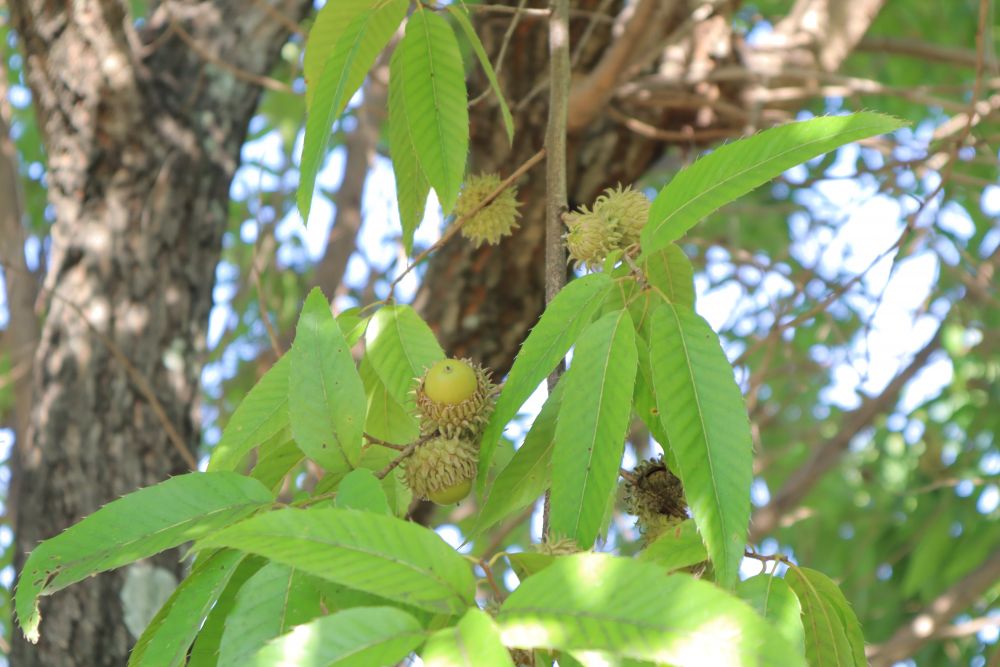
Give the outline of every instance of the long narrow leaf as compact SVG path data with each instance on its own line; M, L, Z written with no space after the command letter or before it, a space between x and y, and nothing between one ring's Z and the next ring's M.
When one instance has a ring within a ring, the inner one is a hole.
M128 667L174 667L185 664L189 647L215 603L245 556L237 551L224 550L214 554L185 578L149 624L137 642L129 658Z
M317 287L307 298L300 316L293 345L289 383L289 415L295 441L304 453L328 471L343 471L357 466L360 457L366 403L364 387L349 348L322 292Z
M320 596L315 579L292 568L275 563L268 563L254 574L237 593L232 610L225 620L225 627L220 644L218 667L242 667L252 663L251 659L267 642L290 631L295 626L309 621L321 615Z
M557 417L565 385L561 378L555 389L542 406L522 444L511 460L498 475L491 487L472 535L478 535L503 519L533 503L550 485L552 455Z
M289 422L287 397L290 360L289 355L283 355L261 378L245 396L227 424L219 441L213 450L207 467L207 471L224 470L235 470L249 451L254 447L263 443L287 426Z
M609 497L613 495L624 447L624 440L628 426L637 362L634 327L627 310L607 314L595 322L582 334L574 350L573 361L566 377L566 387L557 422L553 455L550 529L553 536L574 538L582 548L590 548L600 531Z
M745 666L779 665L789 667L804 665L801 657L745 603L708 583L681 574L667 575L653 564L601 554L585 553L563 558L523 581L504 603L496 617L505 646L581 651L604 651L626 657L685 667L710 665Z
M32 551L20 574L15 598L17 617L26 637L34 643L38 640L38 627L41 619L37 604L39 596L49 595L91 575L119 567L213 532L246 516L271 501L271 492L256 480L232 472L192 473L172 478L154 486L142 489L108 504L57 536L43 542Z
M811 665L848 665L852 667L865 667L868 663L865 655L863 635L857 617L837 585L823 573L808 568L791 567L784 578L798 598L802 608L802 619L806 640L806 653Z
M451 614L461 612L473 603L475 583L467 562L433 532L421 526L392 517L354 510L330 509L285 509L262 514L230 527L196 544L196 549L225 546L257 554L322 578L383 597L432 611Z
M658 404L659 416L675 458L688 503L715 568L717 583L731 589L737 580L738 568L743 556L750 513L750 486L752 478L752 440L742 395L734 379L732 369L715 334L704 320L688 308L662 303L653 310L650 325L650 358L653 387Z
M467 15L466 9L455 4L448 4L447 9L462 29L476 54L498 102L509 142L512 146L514 134L514 125L513 118L499 84L496 74L485 50Z
M498 441L508 423L538 386L561 361L602 304L613 284L612 280L605 274L598 272L570 282L548 305L538 322L522 345L481 439L481 450L477 486L482 489Z
M293 631L274 640L261 649L248 665L255 667L293 667L305 665L328 667L389 667L401 660L425 639L425 632L415 618L399 609L388 607L362 607L341 611L296 627Z
M644 254L649 255L682 236L701 219L795 166L851 142L896 130L904 125L904 121L877 113L863 112L846 116L824 117L784 125L720 147L680 172L660 192L653 202L641 240Z
M428 367L445 356L435 336L429 327L409 305L383 307L373 316L366 333L366 351L369 362L382 381L392 397L409 411L413 411L415 403L412 392L416 385L415 379L422 375Z
M406 109L406 117L416 154L429 183L435 190L446 214L454 207L464 175L468 149L469 123L464 71L461 53L454 33L446 20L419 6L409 19L404 37L397 48L403 72L403 99Z
M377 0L367 3L370 9L352 16L337 37L325 60L320 77L310 97L300 169L300 181L297 196L297 202L303 221L308 220L316 177L322 162L333 122L341 115L353 93L359 88L379 53L386 45L404 18L409 4L407 0ZM355 6L353 0L349 4Z
M471 608L457 625L439 631L430 637L421 653L421 657L426 667L515 667L510 654L501 642L497 626L489 615L477 608Z
M388 102L389 109L388 124L389 149L392 160L404 249L408 255L412 252L413 237L424 216L430 184L419 160L410 127L403 83L404 72L401 51L396 48L390 62L390 72Z

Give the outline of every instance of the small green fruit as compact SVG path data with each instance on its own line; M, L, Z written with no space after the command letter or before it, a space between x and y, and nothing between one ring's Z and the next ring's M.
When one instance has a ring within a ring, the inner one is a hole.
M467 360L448 359L437 363L420 379L415 391L416 410L420 420L421 432L425 435L439 434L449 438L461 438L477 444L482 429L493 411L496 388L490 380L489 372Z
M428 494L428 499L439 505L448 505L453 504L461 500L467 496L471 490L472 486L472 480L470 479L457 484Z
M423 390L429 399L439 404L454 405L460 403L472 397L476 392L478 385L478 379L475 371L470 364L462 360L446 359L437 362L429 369L424 380Z

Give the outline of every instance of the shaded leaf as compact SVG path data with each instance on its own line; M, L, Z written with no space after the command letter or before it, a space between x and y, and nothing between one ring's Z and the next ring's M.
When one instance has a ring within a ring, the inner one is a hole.
M290 353L292 357L289 381L289 415L295 441L305 454L328 471L346 470L357 466L360 457L366 401L364 387L349 348L322 292L316 287L307 297L297 326L295 339Z
M227 546L256 554L346 586L432 611L451 614L462 612L473 603L475 583L468 563L435 533L419 525L394 518L356 510L328 509L301 510L288 508L262 514L228 528L197 543L195 549Z
M715 568L717 582L728 589L734 586L743 556L750 513L750 486L752 479L752 444L749 424L741 392L734 379L733 372L716 335L702 318L688 308L662 303L652 313L650 331L650 358L653 386L658 404L659 416L675 458L687 501Z
M416 408L413 393L417 379L436 361L443 359L445 355L431 329L409 305L382 307L372 318L366 334L366 351L369 362L380 378L392 398L410 413Z
M142 489L110 503L58 535L41 543L32 551L20 573L16 594L16 614L25 635L31 642L37 642L40 617L37 604L39 596L51 594L96 573L113 569L208 534L240 519L271 502L271 493L256 480L235 473L219 471L210 473L192 473L172 478L153 486Z
M695 291L693 279L694 273L691 263L681 248L675 244L671 243L655 253L651 253L646 259L643 267L645 276L650 286L656 289L671 303L693 307L695 299Z
M473 535L477 535L512 514L532 504L550 485L552 455L557 417L565 384L561 378L555 389L542 406L521 446L491 485L488 496L479 515Z
M390 74L388 98L389 111L388 122L389 149L393 167L396 192L402 230L402 239L405 251L409 255L412 251L413 237L424 216L430 185L420 163L410 128L403 84L404 71L399 49L395 49L390 62Z
M130 655L128 665L134 667L144 665L170 667L186 664L188 650L211 610L245 556L237 551L223 550L212 555L185 578L152 620L138 640Z
M263 443L289 425L288 408L288 381L290 365L290 355L283 355L260 379L245 396L228 422L219 441L213 451L206 470L235 470L253 448Z
M347 474L339 484L335 501L336 507L344 509L355 509L390 515L391 514L381 480L377 479L371 471L363 468L359 468Z
M804 631L806 656L811 667L864 667L868 664L864 650L864 639L856 616L837 585L824 574L815 570L795 566L789 568L785 576L785 580L798 599L801 606L801 618Z
M225 626L220 645L218 667L241 667L250 664L255 653L270 640L288 632L295 626L314 619L321 614L320 595L313 578L286 566L275 563L267 563L247 580L236 595L231 612L226 616Z
M788 640L789 644L795 647L798 654L804 655L804 633L801 617L801 607L797 598L783 579L767 574L762 574L737 583L736 594L748 602L777 629L780 634Z
M309 46L319 54L310 57L308 48L306 57L310 68L306 73L307 81L316 81L308 96L310 101L303 143L297 203L303 221L308 221L315 181L324 156L333 122L340 116L354 92L359 88L379 53L386 45L404 18L409 4L407 0L347 0L347 2L331 2L331 13L341 21L335 27L329 19L322 21L323 35L330 26L329 36L336 35L331 48L324 43ZM318 81L309 78L315 70L314 62L324 50L326 54Z
M583 548L590 548L601 529L606 507L614 492L624 448L624 441L631 413L631 403L637 364L634 327L628 312L624 310L605 315L584 331L575 347L572 364L566 375L565 397L561 403L554 438L550 525L550 534L556 537L572 537Z
M705 547L693 521L688 519L667 530L640 552L639 559L653 563L670 572L703 562L708 558Z
M571 282L551 301L521 347L499 396L494 410L484 430L480 445L481 451L477 482L478 488L482 489L497 443L507 424L537 387L561 361L601 305L613 284L607 275L599 273L589 275Z

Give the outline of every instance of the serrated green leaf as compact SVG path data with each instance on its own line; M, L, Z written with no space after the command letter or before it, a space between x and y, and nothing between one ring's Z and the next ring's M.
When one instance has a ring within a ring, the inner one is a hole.
M791 168L838 147L861 139L893 131L905 125L904 121L877 113L861 112L853 115L817 118L776 127L720 147L679 172L658 194L651 206L648 221L641 234L641 242L644 255L649 255L681 237L700 220L724 205L735 200Z
M268 440L288 425L288 383L290 360L289 355L284 355L268 370L245 396L227 424L219 441L213 450L207 467L207 471L226 470L235 470L252 449Z
M495 408L485 428L481 441L477 487L482 490L497 443L508 423L538 386L560 362L601 305L613 284L607 275L599 273L589 275L571 282L549 303L541 317L522 345L497 401Z
M646 259L643 266L645 276L650 285L657 290L671 303L690 307L694 307L695 293L693 278L694 272L691 263L680 247L672 243L655 253L651 253Z
M383 307L373 316L366 334L366 351L369 362L380 378L391 396L410 413L416 408L413 393L417 379L436 361L443 359L445 355L431 329L409 305Z
M424 216L430 185L419 160L410 130L403 81L404 73L399 49L393 52L390 64L390 73L388 99L389 112L388 122L389 149L392 160L404 249L408 256L412 251L413 237Z
M337 487L337 494L335 500L335 506L344 509L356 509L388 515L392 515L381 482L370 470L359 468L347 474Z
M340 312L335 318L348 345L352 347L357 343L366 332L370 317L362 317L360 314L362 311L360 307L355 307Z
M557 556L540 552L528 551L529 552L509 553L506 556L519 580L523 580L544 569L556 561Z
M542 406L522 444L510 461L498 475L491 487L472 534L478 535L503 519L535 502L550 485L552 455L557 417L565 385L562 377L555 389Z
M58 535L41 543L32 551L20 573L16 594L17 618L26 637L33 642L38 641L38 628L41 618L37 604L39 597L51 594L94 574L113 569L205 535L242 518L271 502L270 492L256 480L235 473L220 471L209 473L192 473L172 478L113 501Z
M391 667L420 645L427 635L416 619L401 610L391 607L359 607L338 612L296 627L293 631L274 640L261 649L249 664L258 667L294 667L304 665L323 667Z
M466 9L455 4L449 4L446 8L460 26L465 34L478 58L481 65L488 79L499 104L509 144L512 145L514 134L514 121L501 89L495 72L487 54L466 13Z
M237 595L248 579L267 563L262 559L255 556L243 558L203 624L192 647L187 667L217 667L220 646L225 627L225 622L233 607Z
M366 390L367 410L365 425L365 432L374 437L396 444L405 445L419 437L419 425L414 415L395 400L372 366L367 356L362 358L359 370Z
M430 637L421 652L421 657L426 667L515 667L510 655L500 640L498 628L492 618L477 607L468 610L457 625L440 630Z
M128 667L174 667L186 664L188 649L214 605L246 555L235 551L224 550L214 554L186 577L159 611L139 638L129 657Z
M804 655L804 633L801 618L801 608L798 600L788 585L783 579L767 574L762 574L737 583L736 594L748 602L795 648L797 654Z
M690 309L669 304L655 306L650 323L650 359L653 387L658 403L659 417L669 440L688 503L715 569L716 581L725 588L732 588L736 583L739 565L743 557L750 514L750 486L752 479L752 440L742 395L716 335L705 321Z
M359 88L379 53L386 45L406 15L409 0L378 0L361 3L356 0L348 0L348 3L334 2L330 5L346 5L330 11L343 13L342 30L335 28L336 39L331 48L322 43L314 48L318 52L327 51L318 81L308 97L310 101L300 166L300 181L297 196L299 210L304 223L308 220L316 177L322 163L333 123L340 116L354 92ZM311 57L306 49L310 70L306 72L307 79L316 68L312 61L320 55ZM366 5L362 11L357 11L360 4ZM328 26L330 21L324 20L323 25Z
M624 441L629 422L637 362L634 327L627 310L606 314L586 329L575 346L572 364L566 375L565 397L561 404L555 432L552 465L550 532L552 536L574 538L583 549L590 549L600 531L609 497L613 495L624 448Z
M523 581L503 604L496 618L504 645L525 648L543 648L576 651L605 651L630 658L666 663L679 667L713 665L778 665L794 667L804 664L784 639L746 604L711 584L681 574L667 575L654 564L602 554L583 553L563 558Z
M269 445L261 448L265 452L258 460L251 473L252 477L259 480L275 494L279 493L286 475L306 457L291 438L290 428L286 428L271 440L282 444Z
M640 552L639 559L653 563L670 572L703 562L708 558L707 553L693 521L688 519L669 529Z
M797 597L801 606L801 617L804 630L806 656L811 667L864 667L868 664L864 649L864 640L857 617L837 585L823 573L807 568L793 566L788 569L785 580Z
M290 353L292 357L289 380L289 417L295 441L305 454L328 471L343 471L357 466L360 457L366 403L364 387L349 348L322 292L317 287L307 297L297 326L295 339Z
M293 627L311 620L321 615L320 596L315 579L292 568L276 563L268 563L250 577L236 595L231 612L226 618L225 627L220 644L218 667L242 667L252 663L253 656L269 641L290 631Z
M463 180L468 149L469 123L463 61L455 35L446 20L419 6L408 20L405 34L397 48L399 61L402 65L405 114L414 149L427 180L434 189L446 215L453 209Z
M451 614L460 613L473 603L475 583L468 563L432 531L413 523L368 512L338 509L316 509L302 510L289 508L262 514L228 528L197 543L194 548L201 549L226 546L257 554L322 578L363 591L432 611Z

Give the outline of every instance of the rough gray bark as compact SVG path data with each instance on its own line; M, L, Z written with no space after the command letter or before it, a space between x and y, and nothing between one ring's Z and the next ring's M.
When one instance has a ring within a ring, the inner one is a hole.
M116 497L189 469L179 447L195 449L199 441L196 402L214 274L228 217L229 187L260 88L251 81L269 72L288 36L286 24L273 18L275 10L297 21L313 4L307 0L160 2L139 35L122 1L80 0L71 3L23 0L10 7L47 150L49 199L57 216L52 233L52 256L43 294L47 310L35 362L34 403L29 430L17 447L17 568L31 548ZM15 638L12 664L84 666L124 665L133 639L123 624L119 595L123 576L117 573L92 578L43 602L42 638L37 647ZM176 554L159 561L176 571Z

